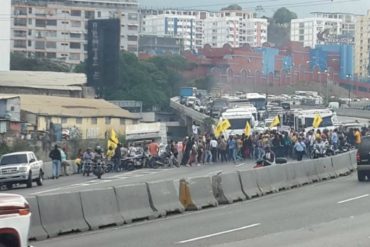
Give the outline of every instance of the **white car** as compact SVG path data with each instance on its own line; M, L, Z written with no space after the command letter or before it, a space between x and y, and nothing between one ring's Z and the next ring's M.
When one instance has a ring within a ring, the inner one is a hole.
M28 247L28 236L30 225L31 214L29 205L23 196L15 194L0 193L0 247Z

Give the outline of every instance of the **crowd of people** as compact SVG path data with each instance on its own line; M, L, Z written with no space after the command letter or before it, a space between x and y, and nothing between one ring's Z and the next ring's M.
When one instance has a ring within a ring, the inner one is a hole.
M323 149L329 146L334 150L341 150L346 146L358 146L361 142L361 137L368 134L368 128L357 129L345 129L340 127L333 130L311 130L306 132L293 130L287 131L268 130L262 133L255 132L248 136L244 134L240 135L230 136L226 138L222 135L217 138L211 134L207 134L198 136L186 137L183 141L178 143L178 149L182 154L181 165L191 166L197 164L221 162L235 162L248 159L257 160L261 160L268 159L273 163L276 157L296 159L300 162L305 156L309 158L314 149Z

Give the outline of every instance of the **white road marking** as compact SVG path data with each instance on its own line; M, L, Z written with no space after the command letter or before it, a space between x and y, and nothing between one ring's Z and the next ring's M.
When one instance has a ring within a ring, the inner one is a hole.
M195 241L204 239L208 238L225 234L229 233L246 229L255 227L260 225L260 223L256 223L251 225L245 226L238 228L233 229L220 232L207 235L194 238L177 242L177 244L182 244L190 242L194 242Z
M369 194L366 194L359 196L352 198L351 198L337 202L339 204L345 203L348 202L359 199L364 198L369 196Z

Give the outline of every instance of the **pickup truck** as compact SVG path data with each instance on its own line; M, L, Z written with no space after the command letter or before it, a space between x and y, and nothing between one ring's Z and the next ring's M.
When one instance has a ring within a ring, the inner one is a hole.
M0 247L28 247L28 236L30 225L31 215L30 208L28 203L23 196L19 195L13 194L0 193Z
M26 184L27 188L31 188L33 182L36 182L40 187L43 183L43 161L37 160L36 155L32 152L16 152L3 155L0 159L0 185L6 185L8 189L12 188L13 184Z

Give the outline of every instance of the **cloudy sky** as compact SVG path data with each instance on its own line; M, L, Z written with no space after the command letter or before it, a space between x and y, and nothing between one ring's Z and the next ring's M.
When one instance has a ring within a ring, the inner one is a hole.
M297 13L299 17L309 17L311 12L319 11L326 12L347 12L364 15L370 7L370 0L247 0L243 1L237 0L233 1L227 0L185 0L139 0L140 7L157 8L174 8L215 10L219 10L221 8L234 3L241 5L243 8L253 10L258 6L261 6L264 11L258 13L261 15L272 16L273 12L280 7L285 7Z

